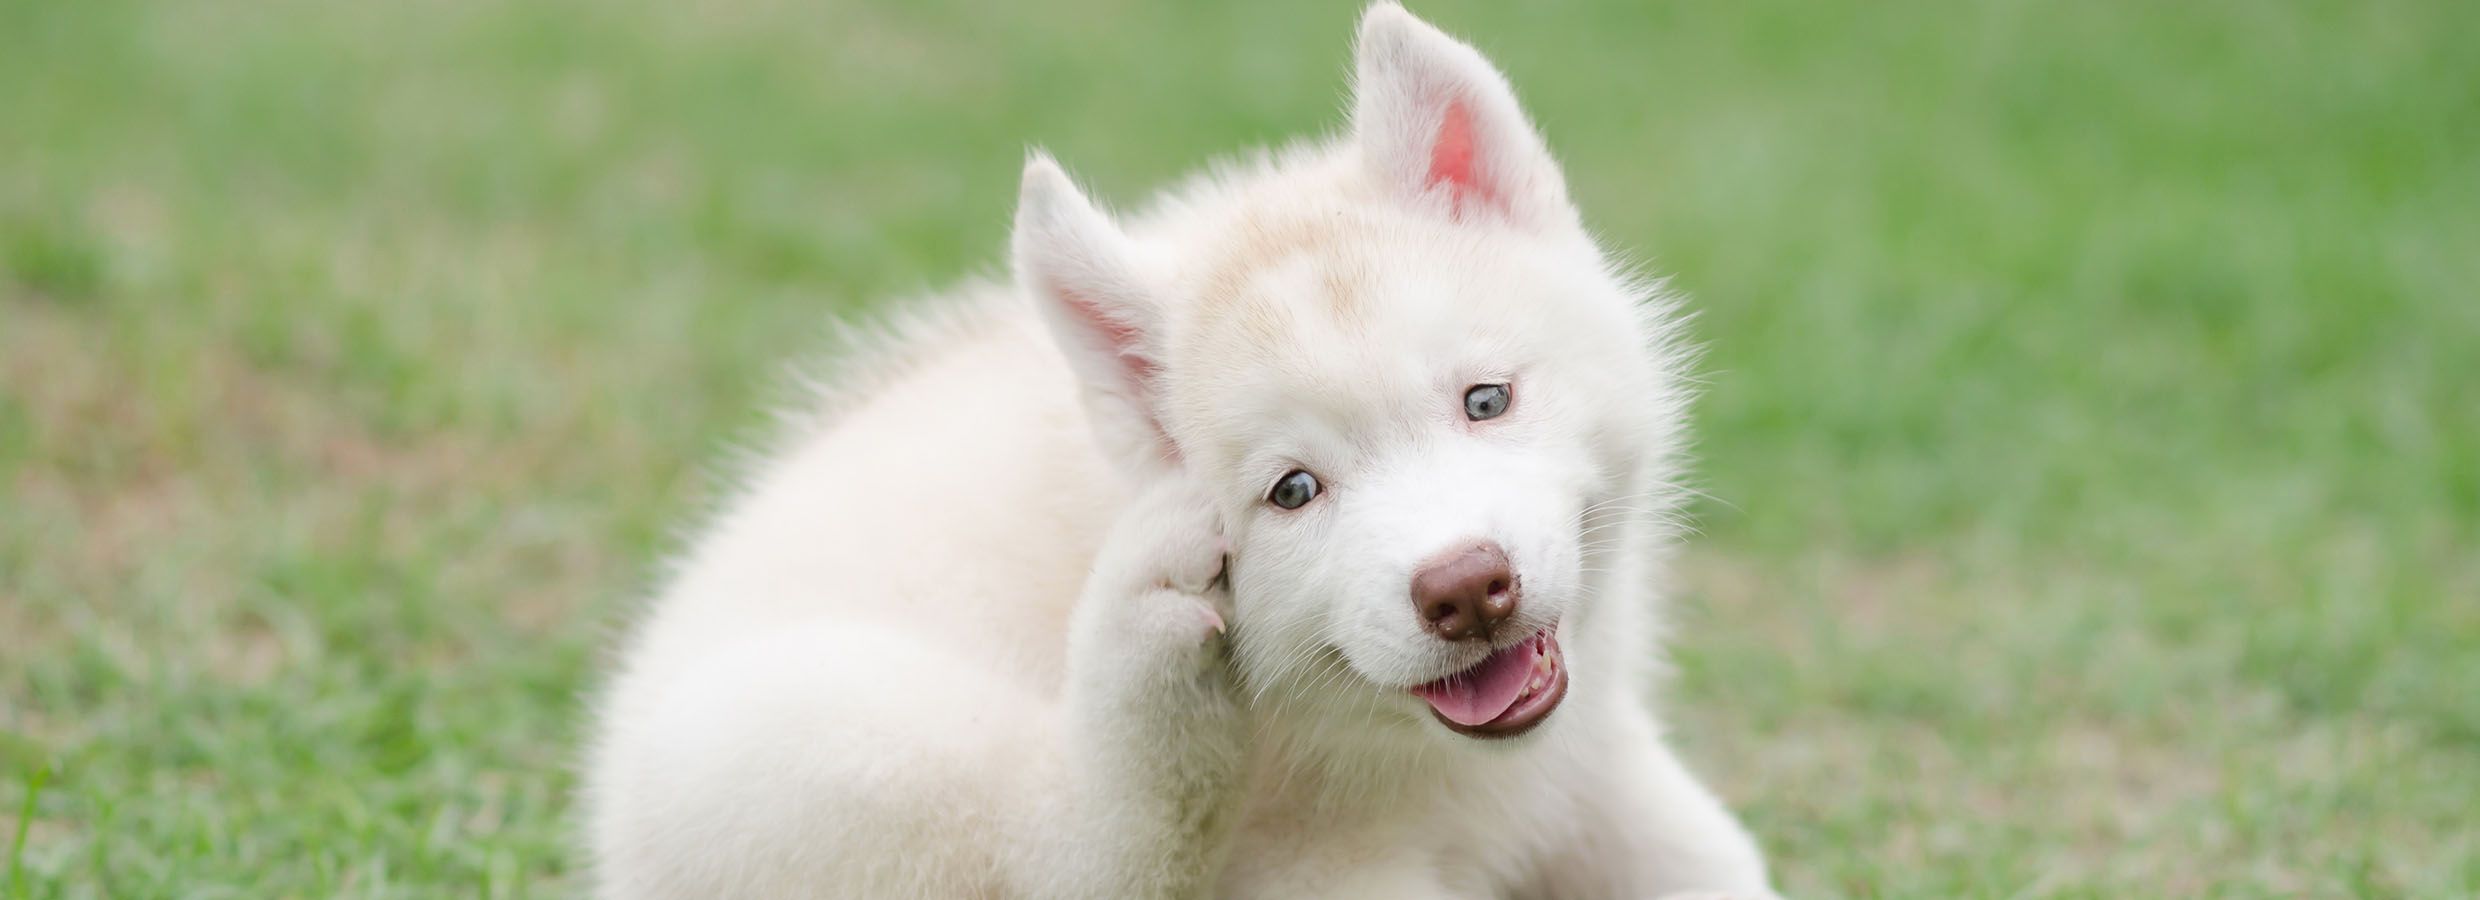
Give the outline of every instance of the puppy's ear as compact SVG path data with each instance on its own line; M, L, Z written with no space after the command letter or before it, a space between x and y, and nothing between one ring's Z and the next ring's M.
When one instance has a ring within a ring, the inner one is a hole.
M1022 291L1029 295L1082 385L1083 400L1097 438L1111 459L1126 471L1142 475L1159 473L1178 457L1160 423L1157 404L1161 310L1140 276L1136 247L1108 216L1094 206L1050 156L1037 152L1029 156L1023 175L1012 241L1013 267Z
M1366 10L1358 31L1352 129L1370 175L1384 192L1462 220L1491 215L1520 228L1537 230L1576 222L1561 171L1521 109L1506 79L1478 52L1386 0Z

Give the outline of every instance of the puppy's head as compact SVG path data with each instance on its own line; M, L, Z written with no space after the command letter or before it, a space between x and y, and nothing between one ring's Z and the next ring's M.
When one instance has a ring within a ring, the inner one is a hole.
M1046 156L1028 163L1015 237L1015 268L1082 379L1095 432L1113 458L1140 478L1180 467L1224 497L1243 673L1264 696L1445 735L1512 738L1535 730L1578 685L1568 653L1629 542L1641 540L1678 411L1661 314L1648 285L1618 273L1580 225L1559 170L1501 76L1477 52L1391 5L1377 5L1361 23L1351 132L1336 145L1197 188L1149 222L1127 231L1093 206Z

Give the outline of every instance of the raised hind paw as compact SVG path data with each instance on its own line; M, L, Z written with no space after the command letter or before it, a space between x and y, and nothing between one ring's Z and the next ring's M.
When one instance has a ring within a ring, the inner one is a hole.
M1099 553L1075 615L1070 648L1072 664L1104 677L1144 680L1148 674L1175 680L1227 680L1223 658L1231 604L1224 573L1227 548L1212 502L1185 478L1174 476L1148 488L1122 514Z

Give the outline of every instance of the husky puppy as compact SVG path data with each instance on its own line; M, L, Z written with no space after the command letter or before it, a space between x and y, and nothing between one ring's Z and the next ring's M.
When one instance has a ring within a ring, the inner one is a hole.
M1340 137L1214 170L1123 219L1103 212L1045 155L1026 164L1013 234L1014 284L965 288L940 314L894 330L853 373L827 382L816 424L795 434L697 540L625 647L602 703L585 781L592 878L601 897L1644 898L1691 890L1769 895L1761 854L1741 826L1666 747L1650 706L1662 547L1671 540L1683 394L1669 300L1613 260L1583 228L1557 165L1499 73L1474 49L1383 1L1360 22L1350 126Z

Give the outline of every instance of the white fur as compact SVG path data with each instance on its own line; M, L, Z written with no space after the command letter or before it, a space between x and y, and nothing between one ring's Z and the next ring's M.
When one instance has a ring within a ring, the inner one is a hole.
M1623 275L1581 228L1557 167L1500 75L1475 51L1384 2L1363 17L1350 133L1199 178L1124 223L1097 209L1046 156L1028 162L1013 248L1018 285L969 288L941 326L911 329L878 370L828 383L827 413L770 460L696 544L631 640L602 705L585 787L594 880L601 897L1650 897L1684 889L1768 893L1760 855L1744 831L1664 746L1648 697L1681 402L1668 304L1651 285ZM1489 650L1428 635L1407 596L1416 564L1478 539L1505 546L1524 589L1510 640L1556 624L1572 681L1564 703L1532 734L1493 742L1452 734L1407 689L1476 664ZM1511 382L1516 400L1505 417L1467 422L1461 398L1469 384ZM1316 473L1325 492L1296 511L1266 502L1269 486L1296 467Z

